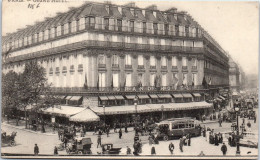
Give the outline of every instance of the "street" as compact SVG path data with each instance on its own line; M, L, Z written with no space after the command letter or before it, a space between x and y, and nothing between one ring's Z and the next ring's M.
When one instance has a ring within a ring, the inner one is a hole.
M2 129L9 134L14 131L16 131L17 135L15 138L16 146L12 147L2 147L2 153L14 153L29 154L33 154L33 150L34 144L38 144L40 150L40 154L46 154L51 155L53 154L54 146L58 146L61 142L58 138L57 133L53 135L52 134L48 135L40 133L29 132L24 130L14 128L14 127L6 125L2 125ZM220 149L222 144L219 144L219 146L212 145L207 142L205 137L201 136L199 137L195 137L191 139L191 146L184 146L184 152L180 152L179 147L179 140L160 141L158 145L154 145L157 155L170 155L168 147L169 143L172 141L175 147L174 151L174 155L186 155L188 156L193 155L197 156L202 150L205 155L217 155L221 156L222 154ZM129 133L123 133L122 139L119 139L119 135L111 130L111 133L108 138L107 135L102 134L102 144L107 143L113 143L114 147L118 147L122 148L120 155L126 155L126 146L129 146L133 152L134 133L133 128L129 128ZM231 132L231 123L223 123L221 128L217 122L211 122L213 123L201 124L202 127L208 127L214 130L215 133L222 132L220 133ZM148 143L148 136L140 136L143 146L141 155L151 155L151 147ZM96 153L101 152L101 147L97 148L97 135L93 135L93 132L87 132L86 137L90 137L93 143L91 149L93 154L98 154ZM258 150L254 148L240 147L241 155L258 155ZM236 147L230 147L228 144L227 139L228 138L224 137L224 141L228 148L227 155L236 155ZM258 133L258 123L254 123L253 120L250 120L252 127L252 133ZM59 152L60 155L65 155L67 154L65 150ZM240 119L240 124L242 123L242 119ZM245 119L247 124L248 119Z

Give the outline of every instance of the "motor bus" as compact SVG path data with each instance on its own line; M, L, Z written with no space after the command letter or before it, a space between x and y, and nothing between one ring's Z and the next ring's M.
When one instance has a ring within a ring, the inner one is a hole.
M162 139L166 141L170 139L177 138L179 138L188 134L189 134L193 137L202 135L201 134L201 127L200 127L195 119L190 118L186 117L188 118L174 118L162 121L163 122L157 123L156 124L156 131L158 139Z

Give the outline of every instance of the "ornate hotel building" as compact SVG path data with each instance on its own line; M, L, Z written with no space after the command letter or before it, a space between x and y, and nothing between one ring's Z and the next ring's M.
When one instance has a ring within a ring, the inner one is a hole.
M67 104L74 100L84 107L88 107L98 115L122 115L137 112L144 115L161 111L165 111L165 117L186 116L193 114L205 114L207 110L212 108L212 104L206 103L204 98L217 96L218 88L228 87L229 83L229 59L226 53L212 37L186 12L178 12L175 7L161 12L155 5L144 8L140 8L131 3L121 6L109 3L97 3L89 2L77 8L71 8L67 13L59 13L54 17L46 17L44 21L26 27L4 37L2 45L3 53L3 73L13 70L17 72L22 72L26 62L34 59L45 68L45 73L48 81L52 86L52 94L64 96ZM137 108L133 100L136 96Z

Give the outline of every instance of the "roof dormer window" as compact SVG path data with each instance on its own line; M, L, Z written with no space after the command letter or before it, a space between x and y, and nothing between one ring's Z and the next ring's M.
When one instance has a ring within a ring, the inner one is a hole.
M156 17L156 12L155 11L151 12L153 13L154 17Z
M177 19L177 14L174 14L174 17L177 21L178 17Z
M142 13L145 17L145 10L142 10Z
M122 7L118 7L118 10L121 15L122 13Z
M130 11L133 16L135 16L134 9L132 8L131 7Z
M108 14L110 14L109 9L110 9L109 5L106 5L106 10Z

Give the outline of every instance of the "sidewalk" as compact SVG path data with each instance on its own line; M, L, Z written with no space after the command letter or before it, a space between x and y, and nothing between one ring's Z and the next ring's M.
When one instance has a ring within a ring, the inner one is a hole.
M19 124L20 125L16 126L15 121L14 123L11 119L8 124L7 121L2 122L1 125L2 125L14 128L28 132L34 133L37 134L41 134L51 136L57 135L57 131L54 133L53 134L51 130L50 132L47 126L45 128L46 132L44 133L43 133L40 131L34 131L30 129L26 129L25 126L25 121L21 120L20 119Z

